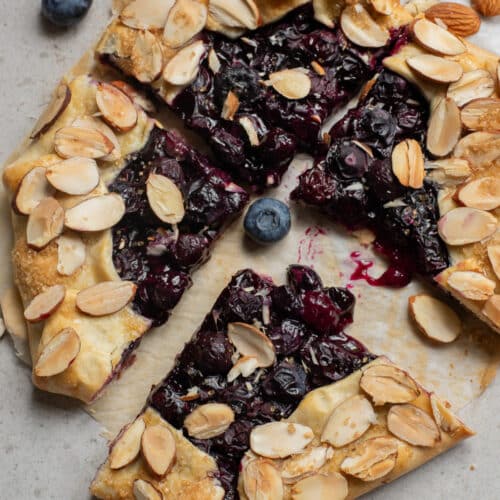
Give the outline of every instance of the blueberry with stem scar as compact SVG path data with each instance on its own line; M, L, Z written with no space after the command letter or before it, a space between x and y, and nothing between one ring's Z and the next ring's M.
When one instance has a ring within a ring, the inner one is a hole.
M250 207L244 219L244 228L247 235L256 242L262 244L268 244L276 242L284 238L290 230L291 222L290 210L286 204L278 200L271 198L261 198L253 203Z
M42 0L42 13L45 18L55 25L66 27L73 25L80 21L88 11L92 4L92 0Z

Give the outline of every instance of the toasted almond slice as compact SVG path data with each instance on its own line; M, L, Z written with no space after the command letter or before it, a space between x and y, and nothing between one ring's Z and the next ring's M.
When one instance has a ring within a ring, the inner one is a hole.
M250 446L253 452L258 455L270 458L283 458L303 452L314 437L314 432L308 427L300 424L283 422L272 422L255 427L250 434Z
M95 160L90 158L78 157L73 157L65 160L48 167L46 170L46 175L47 179L52 186L61 192L72 195L86 195L95 189L99 182L99 171Z
M226 120L233 120L234 117L239 109L240 103L238 96L233 92L229 91L225 100L222 111L221 117Z
M63 285L55 285L50 287L43 292L34 297L30 303L25 309L24 314L25 319L31 323L42 321L49 317L61 304L64 301L66 290Z
M438 221L438 230L441 237L448 245L458 246L478 242L494 234L497 228L497 218L490 213L485 211L467 207L459 207L449 211Z
M18 212L25 215L29 215L44 198L51 197L55 192L46 179L46 169L43 167L33 167L22 179L15 197L14 205Z
M93 232L100 231L111 228L120 221L125 212L125 205L123 199L117 193L111 193L90 198L79 203L66 211L65 219L64 223L68 228L84 232Z
M427 133L427 149L435 156L440 157L448 155L456 145L460 137L462 128L459 109L455 102L449 98L440 98L432 110Z
M433 392L430 396L430 402L434 420L435 420L439 428L445 432L453 435L457 430L464 427L463 425L451 412L437 397Z
M466 206L489 211L498 208L500 205L500 178L489 176L472 180L458 190L457 196L458 200Z
M496 132L500 132L500 99L494 98L480 98L469 102L461 111L461 118L464 126L470 130L477 131Z
M212 47L209 51L208 60L208 64L213 73L216 74L220 71L221 65L220 60L217 55L214 49Z
M284 498L283 486L279 471L274 466L271 462L261 459L253 459L244 466L242 473L243 479L243 486L246 497L250 500L262 500L266 499L273 500L280 500Z
M133 0L123 9L120 15L120 21L125 25L132 28L140 30L155 29L162 29L164 27L170 10L174 4L175 0Z
M184 45L202 30L205 26L208 15L208 10L206 5L199 0L177 0L175 4L169 12L165 27L163 36L166 43L173 48L178 48Z
M113 445L109 457L109 467L114 470L122 468L134 461L139 454L141 447L141 439L146 426L142 416L124 429Z
M170 179L162 175L156 174L150 174L146 184L147 195L149 204L151 208L158 218L164 222L171 224L177 224L183 220L185 213L184 201L182 193L175 183Z
M238 120L240 124L246 132L249 141L252 146L260 146L260 141L257 130L251 118L245 116L241 116Z
M26 239L29 246L36 249L42 249L62 233L64 225L64 211L62 207L56 199L49 197L42 200L31 213L28 219L26 231Z
M495 281L489 279L479 272L467 271L456 271L451 273L447 280L447 285L466 299L484 301L494 294L496 286Z
M398 453L399 443L397 439L387 436L383 436L365 440L357 446L353 454L345 458L340 466L341 471L366 482L377 480L387 475L394 469Z
M500 243L493 243L495 244L488 245L487 252L489 260L496 277L500 280Z
M84 264L86 257L86 246L78 235L74 234L68 234L66 235L62 235L57 239L58 249L58 259L57 270L59 274L66 276L70 276L74 273Z
M233 410L227 404L210 403L199 406L188 415L184 421L184 426L191 437L198 439L210 439L224 433L234 421L235 417Z
M302 68L296 68L294 69L288 69L276 72L270 74L268 84L272 86L277 92L286 98L292 100L302 99L308 96L311 90L311 82L310 78Z
M39 377L50 377L61 373L65 371L79 354L81 346L80 339L76 331L72 328L65 328L54 336L43 348L39 356L36 364L34 368L35 375Z
M76 301L77 308L82 312L92 316L98 317L113 314L119 311L125 307L132 301L135 295L137 287L134 283L126 281L106 281L82 290L77 294Z
M107 123L121 132L126 132L134 128L138 120L138 115L137 110L132 101L126 94L113 85L104 82L100 82L97 87L96 96L96 102L99 109L102 114L103 118Z
M68 85L63 81L57 88L52 100L35 125L30 137L32 139L36 139L48 131L51 127L63 113L71 101L71 91Z
M428 79L436 83L449 83L458 81L462 77L463 71L462 67L459 63L437 56L429 54L421 54L408 58L406 61L409 67L420 76Z
M397 437L414 446L431 447L435 446L440 439L440 433L435 421L428 414L418 407L411 404L404 404L402 405L392 406L389 411L387 417L387 426L389 431Z
M256 358L252 356L244 356L238 359L238 360L227 374L227 379L229 383L230 383L237 379L241 374L244 378L250 376L259 366L258 362Z
M97 130L107 137L113 145L113 150L107 155L98 160L110 162L119 160L121 157L121 147L115 134L111 128L103 121L98 118L91 116L84 116L76 119L72 124L73 126L77 127L93 129Z
M292 486L291 495L292 500L308 500L312 499L319 500L344 500L348 494L348 483L344 476L339 473L333 471L326 474L315 474L300 481Z
M454 56L462 54L467 51L463 42L457 37L445 29L430 21L424 18L421 18L414 23L412 29L414 37L419 44L431 52L442 55Z
M464 73L462 77L456 82L449 85L447 92L447 96L453 99L459 107L461 107L475 99L480 98L485 98L489 97L494 93L495 87L495 83L489 72L483 69L479 69Z
M215 20L223 26L234 29L253 29L257 28L261 20L259 11L257 6L253 0L211 0L209 3L209 13Z
M470 176L472 172L468 160L457 158L450 158L448 159L435 160L425 165L427 169L431 170L430 177L437 182L448 185L463 182Z
M145 111L149 113L155 113L157 110L155 104L143 93L139 91L131 85L123 81L119 80L111 81L111 85L112 85L119 89L128 96L131 101Z
M489 298L485 304L481 312L490 320L492 321L495 326L500 326L500 295L496 294Z
M78 126L68 126L60 129L55 133L54 144L56 152L63 158L80 157L99 159L111 153L114 148L113 143L103 134L99 131L94 129L77 127Z
M333 455L333 450L328 446L322 445L313 447L298 455L295 455L285 460L282 465L281 474L283 481L287 483L293 483L319 470Z
M374 20L366 9L359 3L347 6L342 12L340 19L340 23L342 30L347 38L352 42L362 47L376 48L384 46L389 40L389 35L388 31L380 27L378 23Z
M199 71L200 62L206 52L206 48L202 40L198 40L183 48L167 63L163 72L163 78L169 83L176 85L190 85L196 78Z
M372 398L374 405L379 406L388 403L406 403L414 400L420 395L420 391L415 381L404 371L392 365L376 364L365 369L360 380L360 388Z
M164 476L169 470L175 461L176 453L176 444L175 439L171 432L167 427L160 425L155 425L146 428L142 435L141 443L142 453L145 460L148 465L154 473L160 476Z
M141 479L134 480L133 488L134 500L163 500L163 494L155 488L152 484L145 480Z
M150 83L156 81L160 76L162 72L164 64L163 55L163 51L160 43L152 32L144 31L138 34L136 38L131 52L132 72L136 79L142 83Z
M324 428L321 437L321 442L327 442L337 448L342 447L356 440L364 434L376 421L376 415L370 402L363 395L356 395L349 398L336 407L330 415Z
M413 139L408 139L397 144L392 153L392 169L394 174L403 186L410 187L417 189L422 187L425 174L424 165L424 157L419 143Z
M276 358L274 346L267 336L260 330L254 326L244 323L237 322L228 324L228 338L236 348L241 355L253 357L257 360L259 367L268 367L272 365Z
M500 159L500 134L481 132L473 132L463 137L457 144L454 150L454 156L468 160L474 166L479 168L488 167L490 163L494 163Z
M383 15L388 16L392 14L394 6L394 2L391 0L369 0L369 4L375 11L376 12Z
M455 341L460 334L462 329L462 324L460 319L456 313L447 305L431 296L424 294L421 294L409 297L409 311L419 330L427 337L435 341L442 343L449 343Z

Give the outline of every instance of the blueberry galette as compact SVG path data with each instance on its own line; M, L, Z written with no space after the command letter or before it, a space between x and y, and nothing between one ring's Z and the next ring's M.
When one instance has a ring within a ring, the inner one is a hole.
M324 288L318 275L310 268L292 265L288 271L288 284L279 286L250 270L238 272L219 297L197 332L179 355L171 372L150 394L146 407L133 423L123 429L111 446L108 461L102 466L92 486L92 493L101 499L154 498L232 499L237 498L302 499L322 498L335 499L354 498L411 470L470 435L471 431L455 417L437 397L423 388L408 374L383 357L378 357L342 330L352 321L355 298L346 288Z

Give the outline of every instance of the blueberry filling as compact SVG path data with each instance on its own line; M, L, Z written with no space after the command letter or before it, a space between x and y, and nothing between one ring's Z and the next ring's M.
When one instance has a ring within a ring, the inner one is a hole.
M127 165L109 187L110 191L119 193L126 202L126 214L119 224L113 228L113 262L121 278L135 282L138 286L134 306L138 312L153 320L154 326L164 323L184 292L191 284L190 273L208 259L211 245L223 226L241 211L248 200L247 193L232 182L227 174L212 166L206 158L196 152L178 134L154 128L146 145L141 151L131 156ZM159 220L150 208L146 193L146 182L150 173L161 174L171 179L183 192L186 212L184 218L178 226L174 227Z
M225 403L233 409L236 417L234 422L223 434L211 439L202 440L191 438L185 431L185 436L197 446L215 458L219 468L219 478L226 492L225 499L238 498L236 487L240 461L247 450L250 430L260 424L288 417L308 392L318 387L338 381L357 370L375 357L360 343L343 332L343 328L351 322L355 299L348 290L341 288L325 288L317 274L309 268L296 265L289 268L287 285L277 286L269 279L248 270L239 272L222 292L197 333L178 356L175 366L167 377L150 395L149 404L174 426L181 429L185 418L198 406L210 402ZM230 322L259 323L274 346L277 357L272 367L259 369L247 378L241 376L231 383L227 382L227 375L233 364L234 347L227 337L227 327Z
M378 239L376 249L387 256L392 264L386 276L374 284L388 286L404 286L410 281L413 271L429 277L435 275L448 266L447 249L437 233L437 222L439 215L437 200L438 187L427 179L421 189L404 188L392 172L391 155L394 146L402 140L411 138L417 140L424 149L428 116L427 105L416 89L404 79L384 69L364 99L331 129L329 135L329 147L310 170L301 175L298 187L292 192L292 198L320 208L334 219L351 229L363 227L373 229Z

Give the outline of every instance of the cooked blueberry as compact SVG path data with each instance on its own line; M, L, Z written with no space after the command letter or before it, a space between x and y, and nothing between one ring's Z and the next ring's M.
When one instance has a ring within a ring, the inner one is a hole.
M263 382L264 393L269 396L281 400L291 400L300 401L308 391L307 376L302 366L288 361L283 361L278 365L272 369Z
M252 204L248 210L244 220L244 228L248 236L258 243L266 244L275 242L284 238L290 230L291 222L290 210L286 204L278 200L270 198L261 198Z
M322 281L318 274L314 270L309 267L300 265L290 265L287 272L288 282L291 288L297 293L309 290L320 290L323 286Z
M304 306L303 317L306 324L324 334L326 334L337 331L337 326L339 322L340 312L338 308L333 302L327 293L320 291L309 291L304 294L303 301Z
M292 354L298 350L303 342L307 337L310 334L304 324L296 320L290 319L285 319L281 324L270 329L267 334L269 339L273 342L277 354L288 356Z
M338 174L342 177L348 179L354 178L359 179L365 174L368 169L368 156L366 152L350 141L344 141L332 144L328 152L326 159L326 164L331 171Z
M88 11L92 3L92 0L42 0L42 13L46 19L55 24L62 27L70 26L77 23Z

